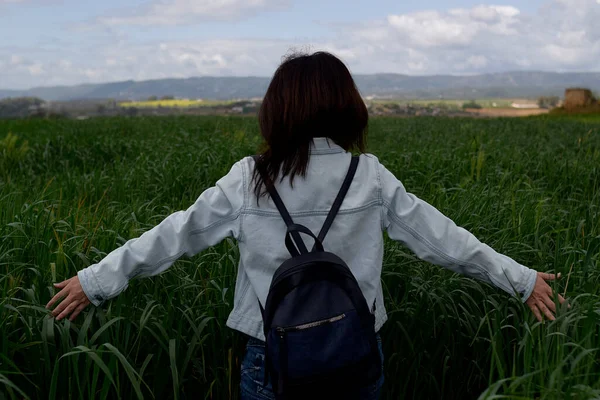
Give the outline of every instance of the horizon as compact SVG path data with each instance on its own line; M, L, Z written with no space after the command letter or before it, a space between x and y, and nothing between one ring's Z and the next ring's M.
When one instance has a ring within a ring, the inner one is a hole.
M449 3L438 0L423 0L417 4L400 3L389 0L372 1L358 0L349 8L343 0L212 0L206 3L187 0L132 0L123 5L117 0L96 3L71 0L0 0L0 13L3 17L0 33L12 41L0 45L0 87L7 90L115 82L178 79L201 76L230 77L270 77L283 56L291 51L329 51L342 59L354 75L395 74L414 76L448 75L459 76L521 71L600 72L600 45L600 0L535 0L525 3L514 0L455 0Z
M183 80L204 78L213 79L215 78L220 79L228 78L239 79L249 79L254 78L267 79L271 79L273 76L243 75L238 76L232 75L228 76L207 75L203 76L192 76L179 78L173 77L146 79L141 80L131 79L120 80L101 82L89 82L72 84L54 85L43 85L17 89L0 87L0 91L11 92L25 92L40 89L65 88L72 87L91 86L132 82L132 83L149 82L169 80ZM556 71L532 70L514 70L510 71L472 74L443 74L415 75L396 73L384 72L366 73L352 74L353 77L362 76L390 75L399 76L404 76L412 78L443 77L459 78L462 77L473 77L491 75L500 75L526 73L557 74L559 75L576 74L600 74L600 71L570 71L566 72Z

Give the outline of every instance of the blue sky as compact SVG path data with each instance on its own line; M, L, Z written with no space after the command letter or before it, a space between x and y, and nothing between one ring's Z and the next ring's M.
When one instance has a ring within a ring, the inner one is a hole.
M396 72L415 75L434 74L468 74L514 70L599 71L600 64L600 0L539 0L519 1L499 0L491 2L466 0L444 1L424 0L417 2L382 0L146 0L123 1L53 0L0 0L0 88L23 88L48 85L210 75L224 76L271 75L283 55L291 49L332 51L343 59L354 73Z

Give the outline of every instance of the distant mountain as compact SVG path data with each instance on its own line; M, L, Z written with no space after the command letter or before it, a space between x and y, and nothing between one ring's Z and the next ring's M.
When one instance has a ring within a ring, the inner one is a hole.
M376 96L411 99L427 99L442 98L463 99L498 97L510 98L517 97L535 97L545 95L555 95L562 96L566 87L585 87L600 91L600 73L557 73L532 71L530 72L513 72L467 76L438 75L434 76L413 76L392 74L355 75L355 79L363 96ZM184 79L167 79L140 81L129 81L95 84L86 84L71 86L39 87L21 91L15 90L0 90L0 98L28 96L41 98L50 101L94 99L138 100L154 96L170 95L182 98L198 98L224 100L228 99L262 97L267 89L270 78L262 77L196 77Z

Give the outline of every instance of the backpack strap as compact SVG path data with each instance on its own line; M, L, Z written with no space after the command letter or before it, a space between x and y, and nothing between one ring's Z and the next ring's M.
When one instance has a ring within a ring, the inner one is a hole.
M322 243L332 224L337 214L350 187L356 172L360 158L357 156L353 156L346 176L335 200L318 235L318 242ZM306 254L308 251L301 237L296 229L289 229L293 226L296 226L278 193L275 188L273 183L259 170L259 172L265 181L265 185L272 199L288 228L288 231L292 236L300 254ZM318 246L316 240L313 249L314 251ZM258 156L254 156L255 162ZM296 255L290 250L292 255Z
M319 241L322 243L334 220L350 187L356 172L358 166L359 160L359 156L353 156L351 161L350 166L341 188L330 210L318 236Z
M288 228L286 235L285 242L287 248L291 255L295 257L299 256L300 254L294 244L290 235L292 235L297 232L303 233L308 235L313 238L315 242L313 252L315 249L323 253L324 249L322 243L314 234L311 230L304 226L296 224L291 224Z
M264 182L266 188L285 223L288 228L295 225L290 215L277 191L274 186L274 185L262 170L259 170ZM300 254L308 253L308 250L301 237L297 230L293 230L290 232L292 236ZM258 159L258 156L253 156L255 163Z

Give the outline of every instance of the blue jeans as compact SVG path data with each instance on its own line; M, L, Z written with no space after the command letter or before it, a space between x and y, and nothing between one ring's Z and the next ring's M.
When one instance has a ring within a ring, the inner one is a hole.
M264 363L265 357L265 343L254 338L250 338L248 342L245 355L241 365L241 400L274 400L274 396L270 381L267 386L263 385L264 381L265 367ZM382 374L376 383L364 388L360 392L360 400L377 400L380 395L384 380L382 368ZM377 337L378 346L382 362L383 364L383 359L382 342L379 333Z

